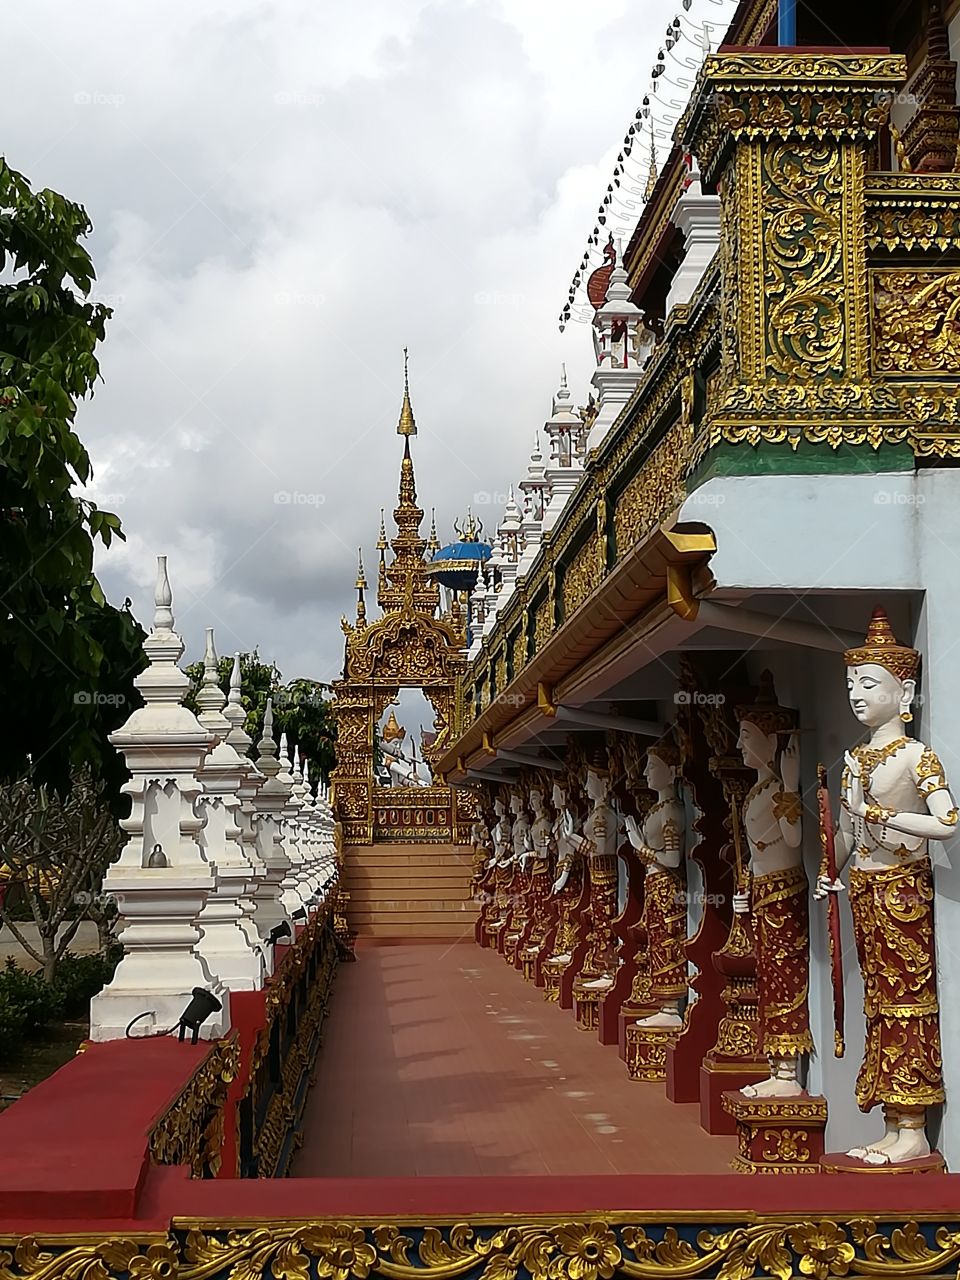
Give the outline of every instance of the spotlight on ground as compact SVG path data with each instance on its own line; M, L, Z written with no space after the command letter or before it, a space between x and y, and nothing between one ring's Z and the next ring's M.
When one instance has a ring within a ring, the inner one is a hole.
M197 1044L201 1025L214 1013L222 1008L221 1002L209 992L202 988L194 987L192 994L192 999L180 1018L178 1039L183 1042L186 1030L191 1030L191 1044Z

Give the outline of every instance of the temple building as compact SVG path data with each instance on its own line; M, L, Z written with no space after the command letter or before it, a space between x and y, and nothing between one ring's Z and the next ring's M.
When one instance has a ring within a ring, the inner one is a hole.
M533 448L504 482L504 512L486 533L468 516L446 547L425 523L414 471L415 416L406 375L397 425L399 480L391 537L381 512L375 619L361 557L334 700L338 742L330 793L314 790L267 709L256 750L243 732L239 655L224 704L211 632L199 716L188 710L166 561L161 556L139 708L112 738L130 773L126 845L104 881L119 903L126 952L114 979L92 1002L90 1044L67 1066L0 1116L0 1243L7 1280L245 1280L268 1273L282 1280L559 1280L956 1275L960 1259L960 1008L958 812L960 393L956 313L960 302L960 0L681 0L625 140L559 321L594 357L589 387L558 370L540 421L517 425ZM421 689L435 716L420 738L430 785L378 764L409 739L395 712L402 689Z
M718 52L708 55L659 171L651 160L645 209L626 239L595 238L600 261L577 274L563 318L586 311L597 365L583 410L563 377L544 430L549 446L539 519L525 526L508 502L491 563L505 566L463 676L464 724L437 764L454 788L484 786L485 805L574 774L579 792L566 809L584 852L551 849L554 860L581 862L582 894L563 917L564 941L527 966L563 1002L586 1028L617 1045L633 1078L660 1078L674 1102L698 1102L706 1130L748 1132L748 1107L723 1104L733 1084L770 1075L762 1009L765 981L748 881L773 858L779 899L797 899L798 985L777 998L804 1005L803 1025L783 1032L769 1092L826 1100L826 1151L862 1150L877 1138L879 1110L861 1113L868 1075L922 1032L900 1006L934 1001L904 994L920 979L909 963L897 979L890 953L926 947L920 967L934 965L929 918L922 943L877 916L874 954L863 956L865 924L853 940L854 882L842 902L843 991L835 994L826 904L806 895L821 868L817 766L824 765L834 819L850 786L844 756L872 721L851 713L843 653L874 654L894 638L915 655L899 673L917 690L885 751L911 753L910 738L934 744L937 787L960 775L960 738L947 712L960 701L954 554L960 447L957 367L950 354L960 255L956 218L960 132L953 43L960 39L960 17L936 0L921 4L762 4L743 1ZM620 837L612 874L587 834L589 752L607 751L605 803L637 829L657 791L643 779L642 757L666 740L683 807L682 997L656 998L647 1019L632 930L642 909L644 843ZM934 863L937 974L941 991L960 980L960 961L946 942L959 925L960 872L950 854L956 811L948 802L936 832L920 821L915 840L867 821L854 854L899 867L929 851ZM950 1165L960 1160L960 1129L937 1104L960 1088L960 1013L940 998L940 1045L900 1094L902 1151L917 1107L930 1103L929 1132ZM743 809L759 777L787 794L784 758L790 758L793 829ZM748 761L738 709L757 703L762 682L772 711L757 713L774 747L769 762ZM868 992L867 1005L900 1008L896 1034L864 1019L863 964L892 990ZM495 900L481 921L481 942L501 948L518 930ZM846 996L845 1053L835 1057L834 996ZM745 951L753 972L732 984L730 954ZM931 882L908 877L902 892L928 896ZM597 932L607 931L605 962L596 965ZM511 869L505 897L514 901L521 881Z

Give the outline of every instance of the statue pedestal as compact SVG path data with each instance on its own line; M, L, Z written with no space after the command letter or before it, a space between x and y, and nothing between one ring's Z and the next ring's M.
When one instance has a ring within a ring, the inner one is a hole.
M755 1084L768 1078L770 1073L769 1064L765 1059L752 1062L735 1061L727 1062L707 1058L701 1066L700 1077L700 1124L705 1131L713 1135L734 1135L737 1131L736 1119L724 1109L723 1098L727 1092L735 1094L747 1084Z
M722 1094L722 1106L735 1122L740 1152L731 1165L736 1171L744 1173L819 1173L827 1118L827 1106L825 1097L803 1095L790 1098L745 1098L740 1093L727 1091Z
M828 1153L821 1156L818 1171L831 1174L868 1174L881 1176L938 1173L946 1173L946 1164L940 1153L935 1151L923 1158L898 1164L872 1165L843 1153Z
M677 1043L683 1029L682 1025L675 1028L641 1027L634 1024L626 1028L626 1064L630 1079L651 1082L665 1081L667 1074L667 1051Z
M549 1002L559 1002L561 982L564 974L572 962L572 953L566 953L559 955L551 956L543 961L541 969L544 981L545 999Z
M651 1015L656 1012L656 1008L652 1003L645 1006L631 1004L620 1007L618 1019L618 1043L619 1055L625 1062L627 1058L627 1032L638 1021Z
M752 936L743 917L734 915L727 941L722 949L712 956L713 966L727 981L720 998L725 1010L717 1030L717 1040L702 1062L700 1072L700 1125L710 1134L734 1135L737 1121L723 1107L723 1093L740 1091L746 1084L758 1083L770 1076L770 1066L761 1048L761 1027Z
M573 983L573 996L576 1020L578 1028L589 1031L596 1031L599 1025L600 1005L610 992L614 984L613 977L602 986L593 987L591 983L599 981L598 977L582 976Z

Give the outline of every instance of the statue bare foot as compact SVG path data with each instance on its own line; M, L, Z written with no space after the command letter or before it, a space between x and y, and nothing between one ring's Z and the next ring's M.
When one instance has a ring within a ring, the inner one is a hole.
M898 1132L893 1143L881 1147L879 1143L868 1147L862 1158L863 1162L872 1165L898 1164L920 1159L930 1155L930 1147L924 1131L920 1129L903 1129Z
M745 1086L740 1092L744 1097L794 1097L802 1095L804 1089L796 1079L782 1079L775 1077L771 1077L766 1080L757 1084Z
M680 1028L683 1024L683 1019L679 1014L670 1012L661 1011L637 1021L636 1025L640 1027L663 1028Z

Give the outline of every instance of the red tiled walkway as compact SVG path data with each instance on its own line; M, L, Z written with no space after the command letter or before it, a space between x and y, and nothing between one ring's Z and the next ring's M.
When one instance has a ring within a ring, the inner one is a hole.
M423 944L384 946L360 943L357 963L340 966L314 1085L309 1095L303 1122L304 1142L291 1170L294 1176L377 1177L645 1173L728 1173L736 1140L705 1135L698 1125L698 1107L668 1103L662 1086L630 1081L614 1047L600 1047L594 1035L577 1030L572 1013L545 1002L542 994L494 953L471 945Z

